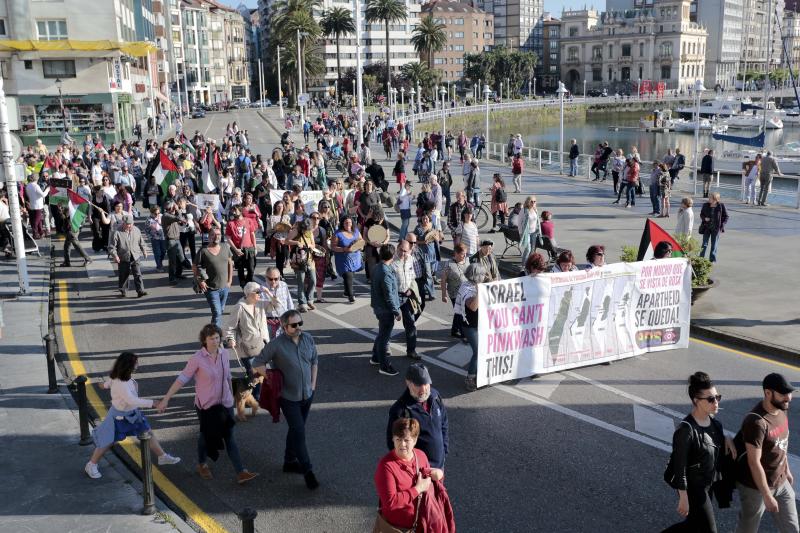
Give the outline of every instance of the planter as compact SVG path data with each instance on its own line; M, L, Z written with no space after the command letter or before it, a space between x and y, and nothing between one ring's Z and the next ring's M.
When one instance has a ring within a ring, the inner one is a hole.
M692 287L691 300L692 305L699 299L703 296L711 289L718 286L718 282L716 282L712 279L709 278L707 285L698 286Z

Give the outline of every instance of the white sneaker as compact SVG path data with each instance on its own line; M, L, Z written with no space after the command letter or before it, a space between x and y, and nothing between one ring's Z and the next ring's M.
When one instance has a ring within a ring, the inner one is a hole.
M93 463L90 460L85 466L84 470L87 475L88 476L93 479L100 479L102 476L98 469L98 465Z
M158 466L165 465L170 465L179 463L182 460L178 457L174 457L167 453L163 453L165 454L159 457L158 458Z

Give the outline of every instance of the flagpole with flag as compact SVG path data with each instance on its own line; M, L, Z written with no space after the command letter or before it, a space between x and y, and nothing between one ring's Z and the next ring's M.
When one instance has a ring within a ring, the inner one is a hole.
M83 221L88 217L90 206L90 202L71 190L68 190L68 205L71 229L73 233L78 234Z
M640 243L638 251L637 261L644 261L653 259L656 246L663 241L667 241L672 245L673 257L681 257L685 255L684 251L677 241L666 231L651 219L647 219Z
M148 179L150 175L155 176L157 186L158 184L166 198L169 186L175 182L178 178L178 170L176 165L168 156L164 150L159 150L158 158L154 158L148 171Z

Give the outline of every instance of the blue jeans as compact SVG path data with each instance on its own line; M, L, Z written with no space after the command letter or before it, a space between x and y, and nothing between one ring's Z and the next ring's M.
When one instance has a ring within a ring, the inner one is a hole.
M403 241L408 233L408 229L411 216L410 208L409 210L401 210L400 214L401 216L401 226L399 232L399 240Z
M157 268L159 269L163 268L163 260L166 255L166 241L162 239L152 239L151 242L154 258Z
M569 175L572 176L577 176L578 172L578 159L576 158L574 159L570 159L570 166Z
M707 230L703 235L702 244L702 248L700 254L701 257L705 257L706 251L710 240L711 247L710 252L709 258L711 262L716 262L717 256L717 251L719 239L719 232L712 232L711 230Z
M400 308L403 327L404 327L406 342L406 354L412 354L416 352L417 336L417 331L412 306L410 302L406 301Z
M444 205L444 212L445 214L449 213L450 209L451 201L451 196L450 187L442 186L442 193L445 204Z
M471 196L468 197L472 200L474 208L475 207L480 207L481 204L480 199L480 188L475 188L471 190Z
M660 214L661 202L661 198L659 194L660 190L658 185L650 185L649 190L650 197L654 214Z
M208 290L204 293L212 313L212 318L211 320L214 325L221 327L222 323L222 317L228 296L229 288L226 287L214 290Z
M310 303L313 304L315 291L316 277L316 269L315 265L312 265L300 270L295 271L298 285L298 305L306 305ZM307 278L309 287L306 287L306 280Z
M462 331L466 337L469 344L472 350L472 355L468 367L468 375L475 376L477 373L478 345L478 332L477 328L466 326L468 325L462 325Z
M626 186L626 203L632 206L636 205L635 204L635 199L636 185L632 183L628 183Z
M394 315L390 312L381 311L375 313L378 320L378 332L374 340L372 352L372 361L377 362L382 366L386 365L387 361L387 356L389 352L389 344L395 320Z
M231 427L229 437L225 438L224 441L225 448L236 472L239 473L244 470L237 444L234 437L234 429ZM207 456L205 440L202 434L199 434L197 445L198 464L205 464L207 461ZM229 409L230 418L234 418L233 407L227 409ZM199 410L196 409L199 417Z
M280 398L280 406L289 427L286 439L286 445L284 459L285 463L299 463L304 474L312 470L312 466L306 445L305 426L313 399L313 392L311 397L305 400L295 401Z
M438 261L433 261L425 261L425 284L424 289L426 294L422 295L425 296L436 297L434 286L434 274L437 270Z
M172 281L176 280L182 276L183 266L185 259L183 248L179 240L170 240L167 241L167 253L169 260L169 280Z

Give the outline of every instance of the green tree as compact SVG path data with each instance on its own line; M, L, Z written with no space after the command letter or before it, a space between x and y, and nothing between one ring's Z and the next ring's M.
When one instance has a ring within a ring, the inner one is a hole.
M400 69L401 76L408 81L410 88L414 88L418 85L422 88L428 88L438 81L437 72L429 68L425 63L415 62L404 64Z
M411 43L419 54L426 59L429 68L433 68L433 54L444 49L447 42L447 35L445 31L446 26L435 21L431 15L429 15L421 19L420 24L413 30L412 34Z
M281 70L282 80L288 87L288 94L293 98L296 106L298 65L297 60L297 45L295 40L286 41L286 45L281 45ZM325 73L325 66L322 51L317 43L311 43L306 46L301 46L301 63L305 76L315 77L319 77ZM270 50L274 58L277 41L272 40L270 44ZM273 61L273 72L277 77L277 61Z
M337 69L337 86L341 92L342 81L340 59L340 40L341 36L353 33L356 31L354 22L349 10L342 7L335 7L324 13L320 22L322 31L324 35L334 38L336 43ZM338 92L335 97L339 98Z
M324 72L324 62L322 70L312 69L305 59L310 57L307 52L309 48L317 50L318 56L321 60L321 53L316 44L322 34L322 30L313 15L313 11L322 5L321 0L278 0L273 7L271 25L273 31L274 39L270 39L270 47L274 52L274 47L279 43L286 48L286 56L290 54L291 49L296 61L297 51L297 37L300 36L300 49L301 63L295 73L295 82L298 73L302 72L304 85L308 85L308 77L318 76Z
M391 80L390 47L389 30L392 23L405 21L407 17L407 10L405 4L397 0L368 0L365 11L365 18L368 23L383 23L385 29L386 61L386 86L388 91Z

